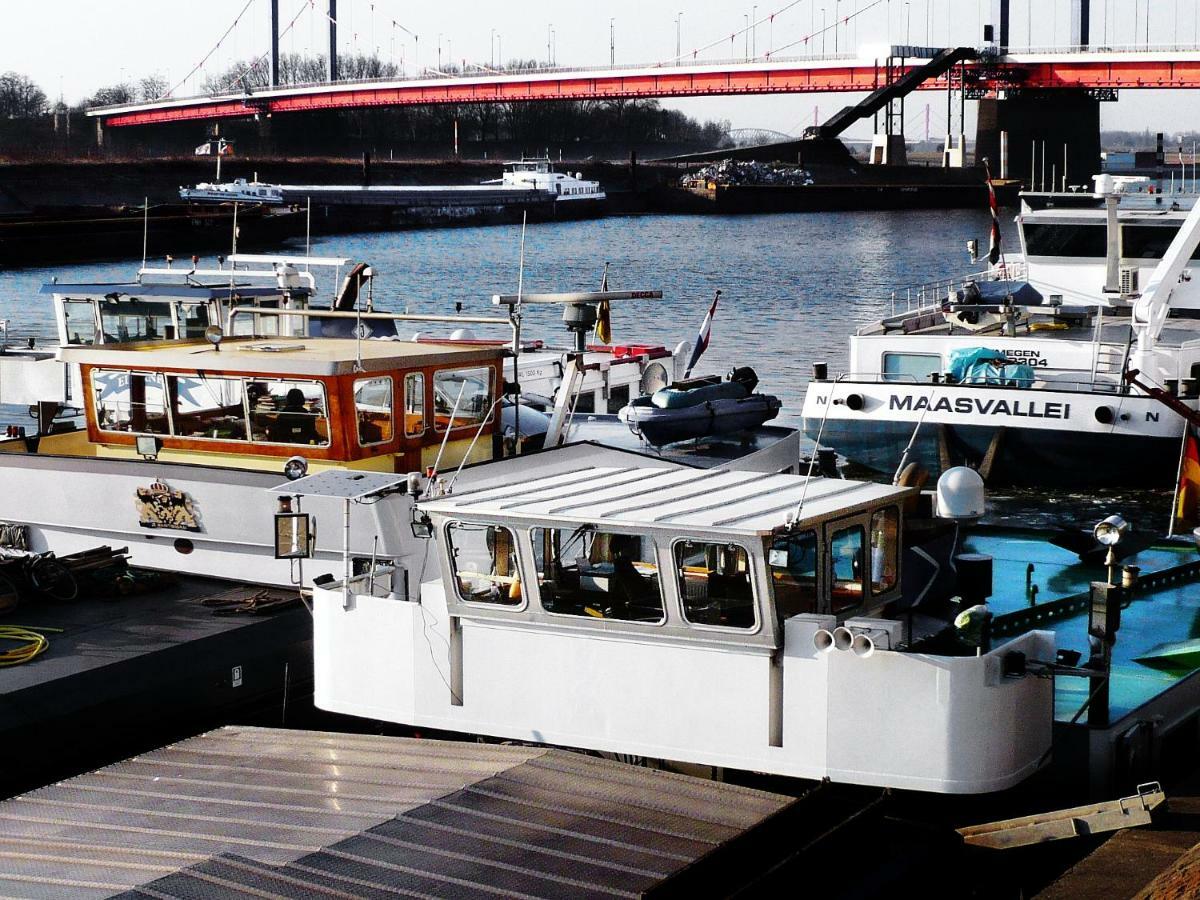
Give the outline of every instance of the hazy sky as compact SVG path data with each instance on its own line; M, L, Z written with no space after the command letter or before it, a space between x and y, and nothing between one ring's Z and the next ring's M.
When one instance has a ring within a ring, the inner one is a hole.
M992 0L780 0L758 3L610 0L606 3L541 0L414 3L409 0L338 0L340 52L376 52L412 72L441 61L490 63L493 57L546 59L549 50L561 65L607 64L612 24L617 64L666 61L676 56L677 37L683 53L711 59L775 52L780 56L819 54L884 43L979 44ZM0 70L12 69L34 78L50 96L75 102L101 86L155 72L178 86L177 95L196 93L205 76L267 51L269 0L42 0L35 2L0 1L5 18L0 34ZM1200 32L1200 0L1093 0L1092 44L1145 44L1148 33L1150 44L1195 44ZM792 133L813 122L814 112L822 119L854 99L853 95L786 95L769 97L699 98L671 103L697 117L729 119L735 127L761 127ZM1125 92L1119 103L1103 105L1104 127L1174 131L1200 128L1200 99L1193 92ZM1070 0L1012 0L1012 46L1055 45L1067 42ZM294 22L280 41L284 53L324 50L327 0L279 0L282 28ZM923 137L925 103L918 99L908 105L908 135ZM946 130L942 103L930 98L933 134ZM753 30L744 32L749 18L766 19ZM203 67L191 71L211 51Z

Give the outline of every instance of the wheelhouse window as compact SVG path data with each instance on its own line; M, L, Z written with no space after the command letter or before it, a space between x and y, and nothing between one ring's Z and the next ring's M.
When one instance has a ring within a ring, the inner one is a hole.
M391 377L385 376L376 378L356 380L354 391L359 446L367 446L389 442L393 436L392 402L393 398L393 382Z
M438 430L480 425L487 417L491 407L492 369L484 367L470 369L442 370L434 374L433 383L435 423Z
M425 407L425 378L423 373L410 373L405 376L404 385L404 409L405 435L410 436L417 436L423 433L425 429L424 411Z
M325 388L320 382L289 380L258 380L240 377L196 375L170 375L164 380L161 374L95 369L91 375L97 425L101 430L172 435L183 438L328 446L329 428L325 410Z
M207 303L199 302L181 302L177 309L177 313L181 338L201 338L210 324L209 309Z
M125 371L98 370L92 372L92 381L96 420L99 428L105 431L154 434L168 434L169 429L162 375L157 373L145 373Z
M778 535L772 539L768 555L768 563L777 616L780 622L795 615L816 612L818 604L818 540L815 531L809 531Z
M864 569L863 565L864 531L861 526L853 526L833 532L830 545L832 577L831 610L835 615L860 606L864 597Z
M67 343L74 345L91 345L95 343L97 335L95 302L91 300L65 300L62 305L64 322L64 329Z
M662 592L652 541L641 536L597 531L590 524L574 529L533 529L532 536L540 596L543 609L557 614L660 624L665 618Z
M899 512L897 507L889 507L875 511L871 519L871 589L873 594L881 594L896 588L898 578Z
M245 394L242 379L216 376L182 375L168 377L175 424L174 434L183 437L245 441L249 437L246 425Z
M502 526L452 522L446 528L447 546L456 590L460 599L466 602L516 606L522 603L522 590L516 551L516 541L511 530Z
M754 595L747 551L743 547L733 544L682 541L675 543L674 554L677 581L685 620L692 624L742 629L752 629L756 621Z
M882 376L884 381L928 382L933 374L942 372L941 356L937 354L885 352L882 356Z
M247 386L253 440L271 443L325 446L329 445L329 429L324 385L319 382L291 380L249 382Z
M136 298L118 296L114 294L104 298L99 305L102 332L106 343L175 338L175 329L170 304L149 302Z
M1083 258L1105 256L1107 247L1107 230L1105 224L1062 224L1025 222L1023 230L1028 256L1045 256Z

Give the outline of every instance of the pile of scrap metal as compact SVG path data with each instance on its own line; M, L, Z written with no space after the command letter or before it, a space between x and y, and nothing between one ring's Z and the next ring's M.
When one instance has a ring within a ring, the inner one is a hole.
M128 548L115 549L105 546L60 557L50 552L37 553L28 549L28 535L24 526L3 524L0 528L0 615L24 603L49 600L64 601L73 600L82 595L91 598L122 596L154 590L175 580L172 574L130 568Z
M265 615L284 610L297 606L302 602L300 595L297 591L270 588L254 589L245 586L241 586L222 593L206 597L201 601L204 606L212 608L214 616L245 615Z
M814 184L813 177L809 171L799 166L776 162L740 161L727 159L703 167L696 172L685 174L680 181L681 186L687 188L736 185L765 186L802 186Z

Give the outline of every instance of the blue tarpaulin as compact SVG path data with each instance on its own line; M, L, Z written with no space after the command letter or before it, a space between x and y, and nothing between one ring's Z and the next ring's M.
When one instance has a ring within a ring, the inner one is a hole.
M1026 364L1009 362L1004 353L984 347L951 350L947 372L950 378L959 383L972 384L986 384L1019 387L1030 387L1035 379L1034 369Z

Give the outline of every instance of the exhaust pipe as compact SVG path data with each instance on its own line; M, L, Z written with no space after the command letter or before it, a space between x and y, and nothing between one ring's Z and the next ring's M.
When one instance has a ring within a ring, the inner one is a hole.
M829 652L833 649L835 643L833 633L827 629L819 629L814 633L813 642L815 649L819 652L825 653Z
M834 646L837 650L844 651L849 650L853 644L854 634L847 628L843 626L839 626L834 630L832 634Z
M854 636L851 645L851 652L856 656L860 658L868 658L874 654L875 650L875 643L869 635L864 633L859 633Z

